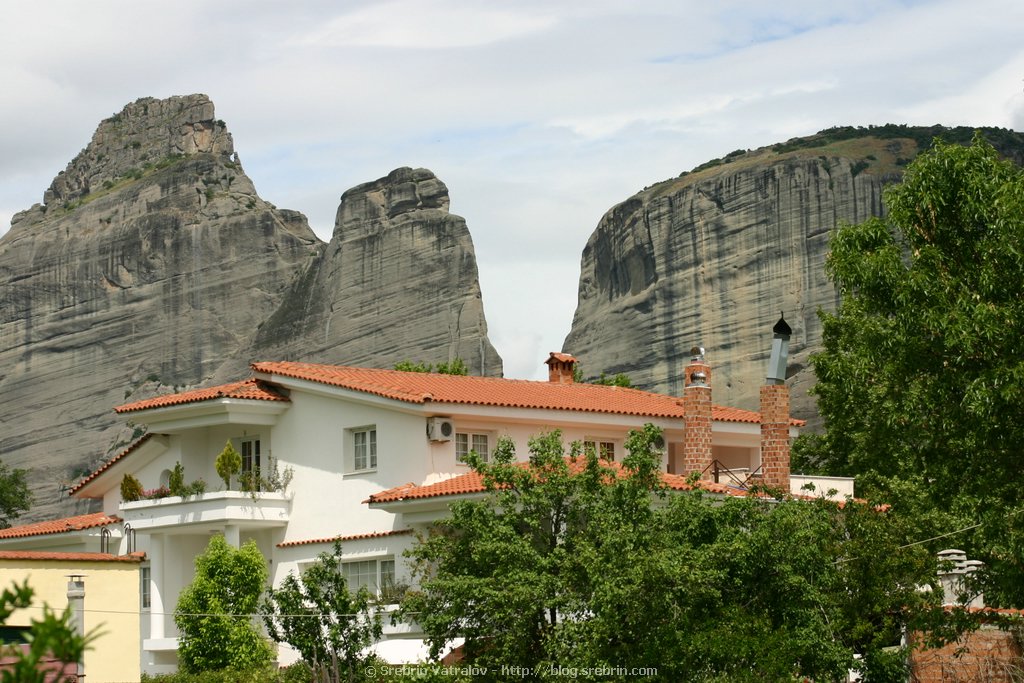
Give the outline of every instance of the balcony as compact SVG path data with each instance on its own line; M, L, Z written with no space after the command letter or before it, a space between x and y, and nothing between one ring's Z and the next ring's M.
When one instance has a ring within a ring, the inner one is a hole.
M150 532L161 530L192 533L234 524L241 529L262 529L286 526L289 520L291 495L281 492L267 492L253 493L241 491L225 490L182 497L174 496L120 503L120 515L135 531Z

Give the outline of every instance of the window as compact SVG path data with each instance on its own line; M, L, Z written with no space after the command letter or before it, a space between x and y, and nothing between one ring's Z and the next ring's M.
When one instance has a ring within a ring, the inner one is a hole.
M488 434L457 432L455 436L456 452L456 457L458 462L465 462L466 457L471 450L476 452L485 462L489 459L489 439Z
M150 584L151 580L151 568L148 566L143 566L140 570L140 585L141 607L143 609L149 609L151 605L151 588Z
M584 447L587 452L594 452L602 459L608 461L615 461L615 443L611 441L588 440L584 442Z
M377 465L377 451L376 430L372 428L353 431L353 468L355 471L376 469Z
M260 438L243 438L240 442L240 452L242 460L241 473L253 475L254 480L257 482L260 476L261 467Z
M349 590L356 591L360 588L364 587L373 594L377 595L383 590L389 590L395 586L395 562L393 558L386 559L345 562L341 564L342 574L346 580Z

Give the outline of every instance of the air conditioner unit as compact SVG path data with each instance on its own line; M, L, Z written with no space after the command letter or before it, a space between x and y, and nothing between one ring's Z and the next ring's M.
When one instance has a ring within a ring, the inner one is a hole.
M452 420L446 417L430 417L427 421L427 436L430 441L441 442L451 441L454 435L454 426Z

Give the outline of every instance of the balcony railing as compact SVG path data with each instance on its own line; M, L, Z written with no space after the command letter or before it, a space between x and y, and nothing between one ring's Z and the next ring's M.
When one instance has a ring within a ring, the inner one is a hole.
M185 497L173 496L120 503L120 511L123 519L138 531L209 525L235 524L242 528L266 528L282 526L288 524L291 501L291 494L276 492L255 493L240 491L226 490L198 494Z

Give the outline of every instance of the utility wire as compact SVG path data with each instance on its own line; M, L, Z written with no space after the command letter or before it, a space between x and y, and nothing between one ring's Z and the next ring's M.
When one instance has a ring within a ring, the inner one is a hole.
M913 542L897 547L896 550L900 550L938 540L943 538L975 529L984 525L981 523L976 523L976 524L943 534L934 537ZM844 558L838 559L832 564L836 565L864 558L858 557L852 558Z

